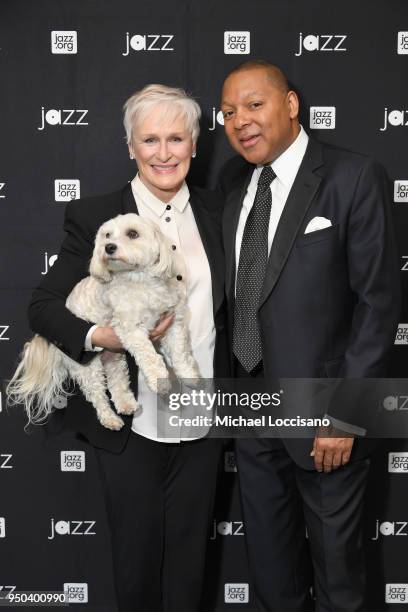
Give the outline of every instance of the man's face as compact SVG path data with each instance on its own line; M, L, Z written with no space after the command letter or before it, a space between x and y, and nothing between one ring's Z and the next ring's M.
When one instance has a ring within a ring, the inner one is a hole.
M227 78L223 86L221 107L224 117L226 134L232 147L251 164L264 164L272 162L291 145L299 131L298 116L298 98L293 91L285 92L272 83L265 69L261 68L256 68L233 73Z

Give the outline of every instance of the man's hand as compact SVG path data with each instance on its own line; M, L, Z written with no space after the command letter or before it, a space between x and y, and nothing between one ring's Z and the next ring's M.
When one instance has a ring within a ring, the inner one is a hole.
M314 442L313 448L310 454L314 459L315 466L317 471L328 473L333 469L337 469L343 465L345 465L349 462L354 440L350 433L347 437L340 437L346 433L331 427L320 427L317 432Z
M164 313L160 318L155 327L150 333L149 336L153 342L158 340L162 337L173 322L174 318L174 314L170 314Z

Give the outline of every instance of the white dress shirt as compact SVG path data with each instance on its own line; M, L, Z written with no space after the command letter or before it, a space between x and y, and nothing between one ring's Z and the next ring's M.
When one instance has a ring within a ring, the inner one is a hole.
M185 273L187 296L187 316L193 354L198 364L201 376L207 380L213 378L213 358L215 342L215 328L213 316L213 303L211 274L208 261L189 200L190 194L185 182L170 202L164 203L148 190L137 174L131 183L132 190L139 214L156 222L162 231L170 240L184 260L186 269ZM138 399L141 409L133 418L132 430L142 436L161 442L179 442L186 439L190 440L206 435L208 428L194 429L198 435L183 437L184 428L171 427L172 437L165 437L157 437L157 416L162 400L148 388L143 376L139 371L138 384ZM91 326L84 346L88 350L93 350L90 337L96 326Z
M278 224L286 203L289 194L305 154L309 138L301 125L300 131L297 137L291 145L276 159L270 165L276 175L271 184L272 202L268 233L268 254L271 248ZM254 203L258 182L263 166L261 165L254 170L244 198L237 228L235 252L236 270L237 275L242 241L245 225L250 211ZM365 429L344 422L327 415L333 426L346 432L362 436L366 433Z

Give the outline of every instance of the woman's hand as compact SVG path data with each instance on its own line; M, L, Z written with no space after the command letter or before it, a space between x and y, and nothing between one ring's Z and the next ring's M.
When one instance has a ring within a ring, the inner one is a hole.
M91 341L93 346L100 347L108 350L112 352L121 352L124 350L120 340L116 334L113 328L109 326L103 327L101 326L96 328L93 332L91 336Z
M112 352L122 352L124 349L120 340L111 326L99 326L93 331L91 338L92 345L106 349ZM149 335L150 338L153 342L158 340L163 336L174 320L174 314L163 314L156 325L151 331Z
M163 313L159 319L154 329L150 331L149 337L153 342L158 340L162 337L173 322L174 318L174 314Z

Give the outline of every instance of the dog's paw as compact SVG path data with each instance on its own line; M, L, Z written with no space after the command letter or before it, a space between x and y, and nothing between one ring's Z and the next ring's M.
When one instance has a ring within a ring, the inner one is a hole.
M140 406L136 399L130 394L119 401L115 406L118 414L123 414L127 415L134 414L140 410Z
M103 414L99 419L102 425L107 428L111 430L117 431L121 429L122 428L124 424L123 420L112 412L111 414Z

